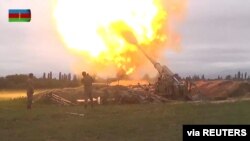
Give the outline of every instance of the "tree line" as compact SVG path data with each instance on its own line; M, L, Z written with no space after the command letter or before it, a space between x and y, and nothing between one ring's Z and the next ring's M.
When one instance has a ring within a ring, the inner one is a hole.
M76 87L81 85L80 80L77 79L76 75L72 75L74 76L71 78L71 74L64 74L60 73L59 76L59 78L53 78L52 73L53 72L51 72L47 74L45 73L44 72L43 77L40 78L34 77L34 87L37 89L57 88L72 87ZM0 89L25 89L26 87L26 82L28 78L28 75L24 74L16 74L14 75L8 75L4 77L0 77Z

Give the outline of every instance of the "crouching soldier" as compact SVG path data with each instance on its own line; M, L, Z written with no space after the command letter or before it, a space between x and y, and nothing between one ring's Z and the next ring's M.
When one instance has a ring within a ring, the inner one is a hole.
M31 72L28 77L27 84L27 109L31 109L33 97L34 89L33 75Z

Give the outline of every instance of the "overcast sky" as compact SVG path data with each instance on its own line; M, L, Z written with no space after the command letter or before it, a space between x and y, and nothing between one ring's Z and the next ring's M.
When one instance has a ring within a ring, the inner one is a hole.
M182 44L182 51L177 53L172 52L168 53L167 58L173 61L169 61L173 69L183 74L194 73L204 73L208 75L227 73L231 73L239 70L250 71L250 4L250 0L189 0L188 10L186 18L181 26Z
M71 65L74 60L73 56L65 49L55 27L55 22L53 16L53 0L34 0L30 1L24 0L0 0L0 75L2 76L7 74L24 73L34 72L35 74L40 75L44 72L52 71L57 72L61 71L64 72L71 72ZM8 9L14 9L16 8L20 9L24 8L27 9L31 9L32 13L32 19L30 23L8 23Z
M220 74L224 72L229 73L239 70L248 70L250 74L250 0L189 0L188 5L187 14L183 22L178 27L178 31L182 37L182 47L180 52L169 50L166 53L166 57L169 67L175 72L185 75L197 73L199 74L204 73L210 76L214 74ZM56 30L52 12L54 3L53 0L0 0L0 76L9 74L34 72L36 74L40 74L43 72L47 72L52 70L56 72L68 72L72 71L71 66L77 59L66 50ZM32 11L32 21L29 23L8 23L8 9L12 8L30 8Z

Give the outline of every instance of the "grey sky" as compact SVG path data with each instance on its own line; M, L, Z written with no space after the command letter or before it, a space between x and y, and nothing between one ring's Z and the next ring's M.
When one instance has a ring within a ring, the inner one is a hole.
M180 52L169 50L166 53L166 58L162 58L161 61L167 60L169 67L174 71L184 75L196 73L204 73L210 76L224 72L230 73L239 70L250 70L250 0L188 0L188 10L185 19L177 29L181 33L182 39L182 48ZM53 9L53 2L50 0L34 0L30 1L24 0L0 0L0 76L8 74L19 73L25 73L34 72L38 74L52 70L56 72L72 72L71 65L75 62L76 58L66 50L56 30L52 13ZM8 9L13 8L28 8L32 9L32 21L29 23L8 23Z
M63 46L60 40L55 27L53 19L52 8L53 3L49 0L34 0L30 1L20 0L0 0L0 66L0 76L8 74L22 73L26 73L33 72L40 75L44 72L48 72L53 70L55 72L63 71L64 72L70 72L71 68L70 64L71 64L74 58L67 51ZM8 23L8 9L12 8L30 8L32 11L32 21L29 23Z
M204 73L208 75L219 74L223 72L231 73L239 70L250 71L250 26L250 1L248 0L189 0L188 12L185 21L182 23L180 32L182 36L182 51L178 53L171 52L167 53L167 57L170 61L169 62L173 69L183 74L194 73Z

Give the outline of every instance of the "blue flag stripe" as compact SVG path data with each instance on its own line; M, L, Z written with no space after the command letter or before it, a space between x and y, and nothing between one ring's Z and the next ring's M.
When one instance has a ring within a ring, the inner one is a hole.
M9 9L9 14L13 14L17 13L24 14L30 14L31 13L30 9Z

